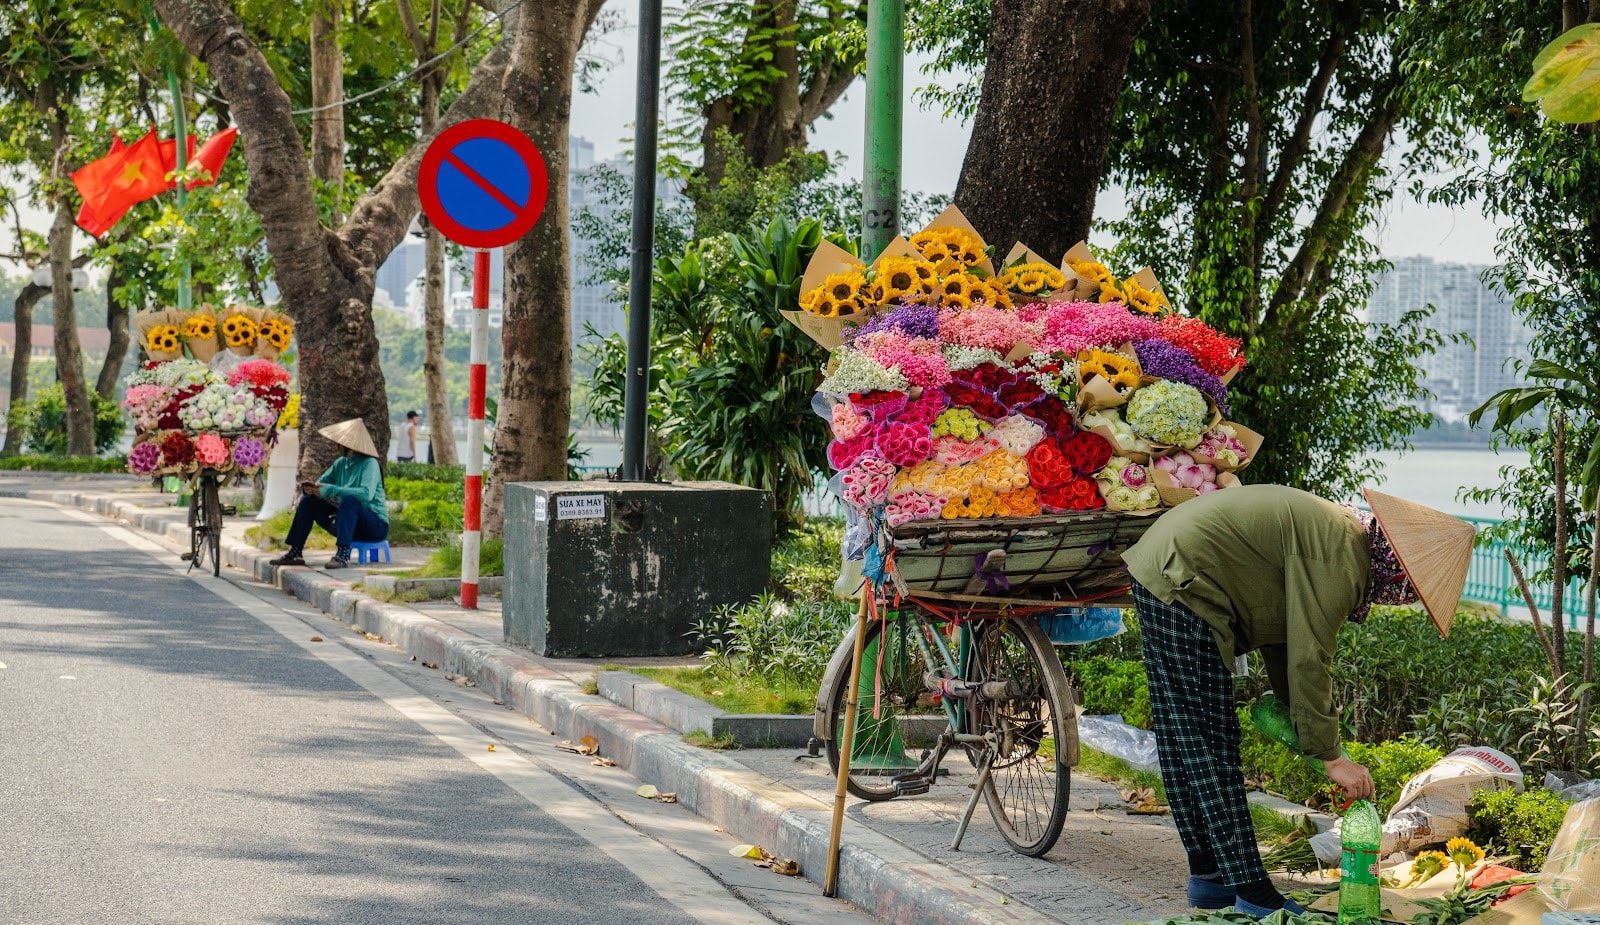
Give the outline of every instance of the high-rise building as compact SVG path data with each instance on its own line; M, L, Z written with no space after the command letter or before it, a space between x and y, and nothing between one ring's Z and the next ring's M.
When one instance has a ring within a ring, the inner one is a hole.
M1483 282L1483 274L1492 268L1482 265L1437 262L1431 258L1419 256L1394 260L1392 268L1379 276L1368 304L1368 318L1375 323L1393 324L1406 311L1434 306L1430 327L1444 334L1466 333L1471 343L1448 343L1420 362L1425 385L1434 397L1425 407L1446 421L1459 420L1498 391L1524 383L1511 361L1528 359L1529 332L1509 302Z

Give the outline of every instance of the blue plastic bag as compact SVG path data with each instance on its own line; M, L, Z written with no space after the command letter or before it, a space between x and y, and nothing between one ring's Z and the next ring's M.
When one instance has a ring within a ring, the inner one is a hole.
M1055 645L1079 645L1115 636L1124 632L1121 609L1110 607L1093 607L1087 608L1073 607L1040 616L1041 626Z

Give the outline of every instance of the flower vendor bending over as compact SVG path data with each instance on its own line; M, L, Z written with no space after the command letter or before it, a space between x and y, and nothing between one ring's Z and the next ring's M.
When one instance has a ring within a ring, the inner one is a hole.
M1369 770L1342 755L1331 671L1339 631L1346 620L1363 623L1373 604L1423 603L1442 635L1448 634L1470 561L1475 529L1461 520L1407 501L1367 490L1370 514L1283 486L1255 485L1204 494L1165 513L1125 555L1140 623L1161 772L1173 814L1189 858L1189 903L1206 910L1230 906L1260 918L1279 908L1302 911L1275 889L1262 862L1247 802L1240 756L1241 739L1231 668L1239 654L1260 651L1275 692L1286 701L1304 755L1324 761L1327 775L1352 799L1372 798L1375 788Z
M319 434L340 445L342 455L315 481L301 484L302 497L296 507L292 525L287 536L288 551L270 563L276 565L304 565L303 548L313 526L318 525L335 537L337 550L324 566L329 570L348 567L352 542L377 542L386 539L389 531L385 494L375 446L361 419L352 419L319 430Z

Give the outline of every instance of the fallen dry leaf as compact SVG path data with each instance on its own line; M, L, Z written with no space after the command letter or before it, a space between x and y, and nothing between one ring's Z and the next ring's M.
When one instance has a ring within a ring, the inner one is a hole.
M495 745L491 742L487 747L487 751L491 752L495 752Z
M314 636L310 638L310 641L315 642L320 642L324 641L322 637L318 636Z
M477 682L464 676L456 675L447 675L447 680L461 685L467 687L475 687Z
M366 632L364 628L358 625L352 625L351 629L353 633L361 634Z
M658 793L652 798L656 801L661 803L674 804L678 802L678 798L676 792L669 792L667 793Z
M593 756L599 754L599 742L594 736L583 736L580 740L580 744L575 744L569 740L563 740L556 748L584 756Z
M601 756L603 757L597 757L590 763L594 766L603 767L616 767L616 762L611 759Z
M418 657L414 655L409 660L414 662L418 661Z
M495 705L503 705L503 701L498 700L494 700L491 702Z
M653 799L658 796L659 792L657 788L652 785L646 784L639 787L636 791L636 795L643 798L649 799Z
M364 635L367 640L376 641L380 641L383 639L380 635L369 632L364 633Z
M799 866L796 861L789 859L783 859L773 862L769 867L773 873L793 877L798 877L800 873Z
M438 668L437 663L425 662L420 663L425 667L430 669L437 670Z

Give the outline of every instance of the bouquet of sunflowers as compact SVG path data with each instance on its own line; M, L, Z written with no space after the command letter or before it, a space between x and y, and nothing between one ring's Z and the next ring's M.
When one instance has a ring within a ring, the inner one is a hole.
M869 266L825 241L806 268L797 309L785 316L831 352L818 403L835 436L828 450L837 492L853 510L891 528L918 521L948 521L1101 511L1148 515L1198 495L1239 484L1233 473L1251 462L1263 442L1252 430L1226 421L1228 383L1244 364L1240 342L1174 310L1150 269L1119 277L1081 242L1054 264L1019 244L997 265L991 248L954 207L908 239L898 238Z

